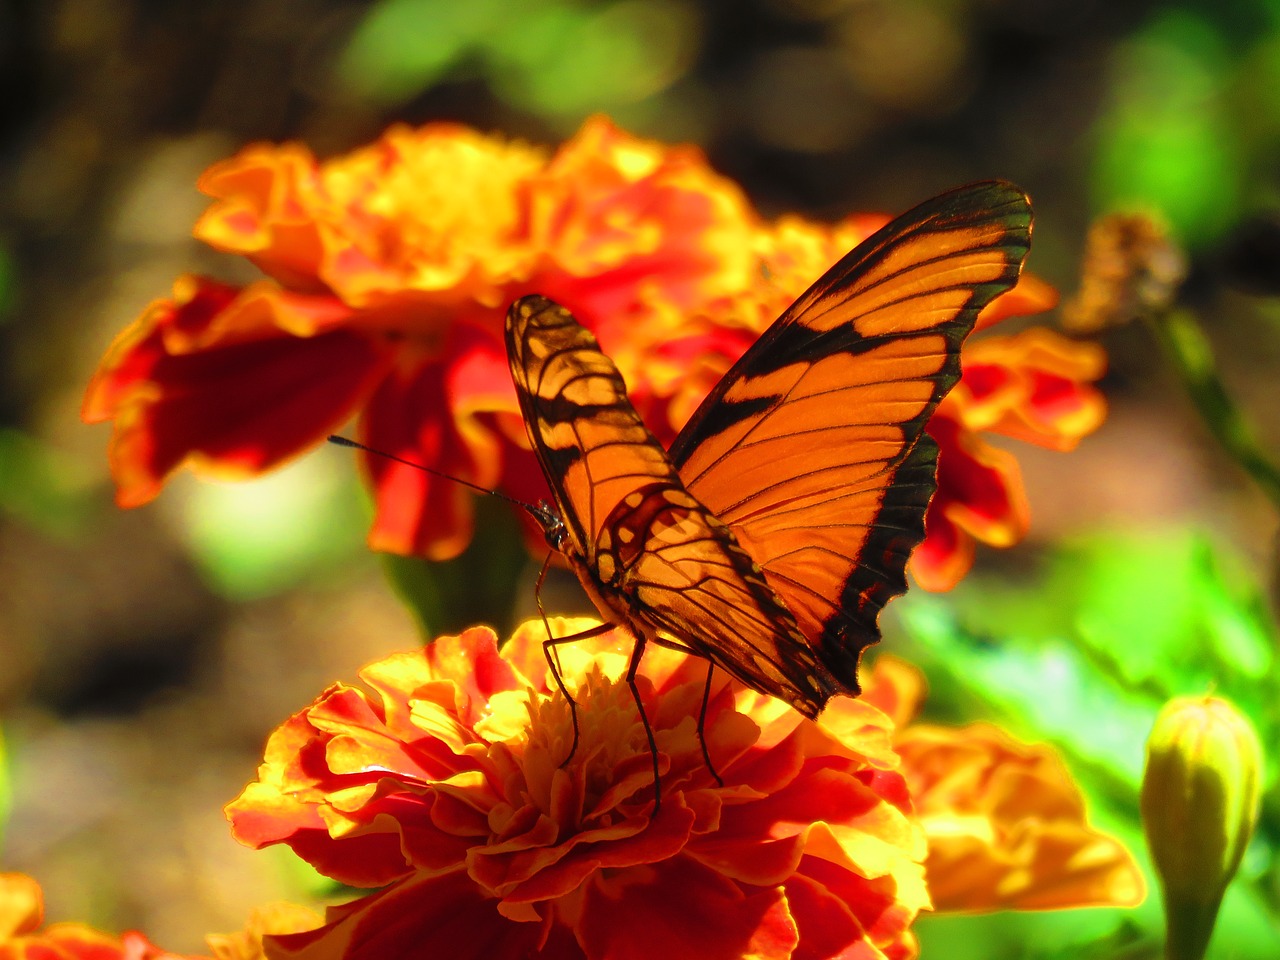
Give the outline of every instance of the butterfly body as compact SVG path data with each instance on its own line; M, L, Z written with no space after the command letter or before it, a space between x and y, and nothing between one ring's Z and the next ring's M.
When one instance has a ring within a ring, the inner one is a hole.
M1014 284L1030 242L1030 209L1025 196L1010 184L992 182L964 187L927 202L889 224L838 262L788 309L720 380L667 451L653 438L630 403L620 374L589 332L563 308L540 296L523 297L507 313L507 352L530 439L553 493L556 519L542 522L604 617L631 630L640 644L652 642L691 651L763 693L779 697L813 718L833 694L858 692L857 665L862 650L879 639L877 615L887 601L906 589L905 562L924 534L923 517L934 488L937 447L923 430L938 402L959 378L959 349L983 305Z

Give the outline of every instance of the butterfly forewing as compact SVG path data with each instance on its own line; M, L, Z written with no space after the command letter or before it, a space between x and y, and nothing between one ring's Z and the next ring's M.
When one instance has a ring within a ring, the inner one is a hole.
M659 479L679 485L678 475L627 399L624 383L614 364L600 350L595 338L564 309L542 297L530 296L514 303L508 312L506 333L509 363L531 442L549 483L572 544L580 556L591 558L605 521L618 503L642 485Z
M960 375L959 349L984 305L1015 284L1030 241L1031 217L1028 199L1011 184L992 182L965 187L931 200L891 222L835 265L790 307L726 374L681 432L668 454L690 492L733 531L739 544L757 561L822 662L846 688L857 691L856 666L861 650L878 639L877 616L885 602L905 590L905 563L924 534L923 517L934 488L936 447L924 432L929 416Z

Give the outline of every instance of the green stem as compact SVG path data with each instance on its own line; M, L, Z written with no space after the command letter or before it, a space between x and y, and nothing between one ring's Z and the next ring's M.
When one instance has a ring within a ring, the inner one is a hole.
M1212 349L1199 323L1188 310L1173 310L1148 318L1156 336L1198 411L1217 440L1227 452L1255 481L1280 511L1280 472L1259 447L1252 428L1241 411L1228 394L1217 371Z

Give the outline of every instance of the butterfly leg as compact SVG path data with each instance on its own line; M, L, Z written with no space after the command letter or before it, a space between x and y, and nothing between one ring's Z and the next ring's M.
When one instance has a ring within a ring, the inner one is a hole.
M547 639L542 645L545 658L557 686L570 708L573 737L570 751L559 766L563 768L571 761L576 752L580 738L580 731L577 702L570 694L564 682L557 649L558 644L576 641L598 635L612 629L614 625L610 623L603 623L599 626L564 637L553 637L547 616L542 601L541 590L552 556L549 552L537 577L534 591L535 601L546 632Z
M724 782L712 762L706 741L705 726L711 691L714 663L708 659L708 666L703 696L698 721L697 730L699 741L707 768L718 785L724 787Z
M661 798L660 773L656 740L645 710L635 678L645 649L646 641L643 636L637 636L625 678L638 710L650 749L653 770L655 803L654 816L660 808Z
M567 690L558 661L558 654L555 649L560 644L575 642L599 635L613 629L615 625L611 623L602 623L596 627L563 637L552 637L547 623L548 637L542 644L544 655L557 686L569 705L570 709L573 733L573 739L570 751L559 766L563 768L572 760L579 742L580 734L577 703Z
M541 591L553 554L548 552L537 577L534 589L534 598L547 638L542 645L545 658L556 684L570 708L573 736L571 748L568 754L559 766L563 768L570 762L576 752L580 737L580 731L576 700L569 694L563 679L556 645L561 642L576 640L580 635L575 635L565 638L553 638L549 622L542 601Z

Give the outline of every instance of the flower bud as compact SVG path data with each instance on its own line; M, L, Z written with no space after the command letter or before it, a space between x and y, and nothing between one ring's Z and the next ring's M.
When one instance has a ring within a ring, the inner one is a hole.
M1226 700L1207 696L1177 698L1164 705L1147 742L1146 766L1141 791L1141 809L1145 834L1164 892L1167 935L1166 956L1171 960L1199 960L1205 953L1223 894L1238 867L1257 820L1262 766L1261 747L1249 722Z
M1101 217L1091 227L1087 238L1079 293L1063 304L1063 324L1073 333L1093 333L1105 327L1122 324L1137 317L1166 312L1174 301L1188 270L1187 256L1170 236L1167 226L1147 215L1116 213Z

